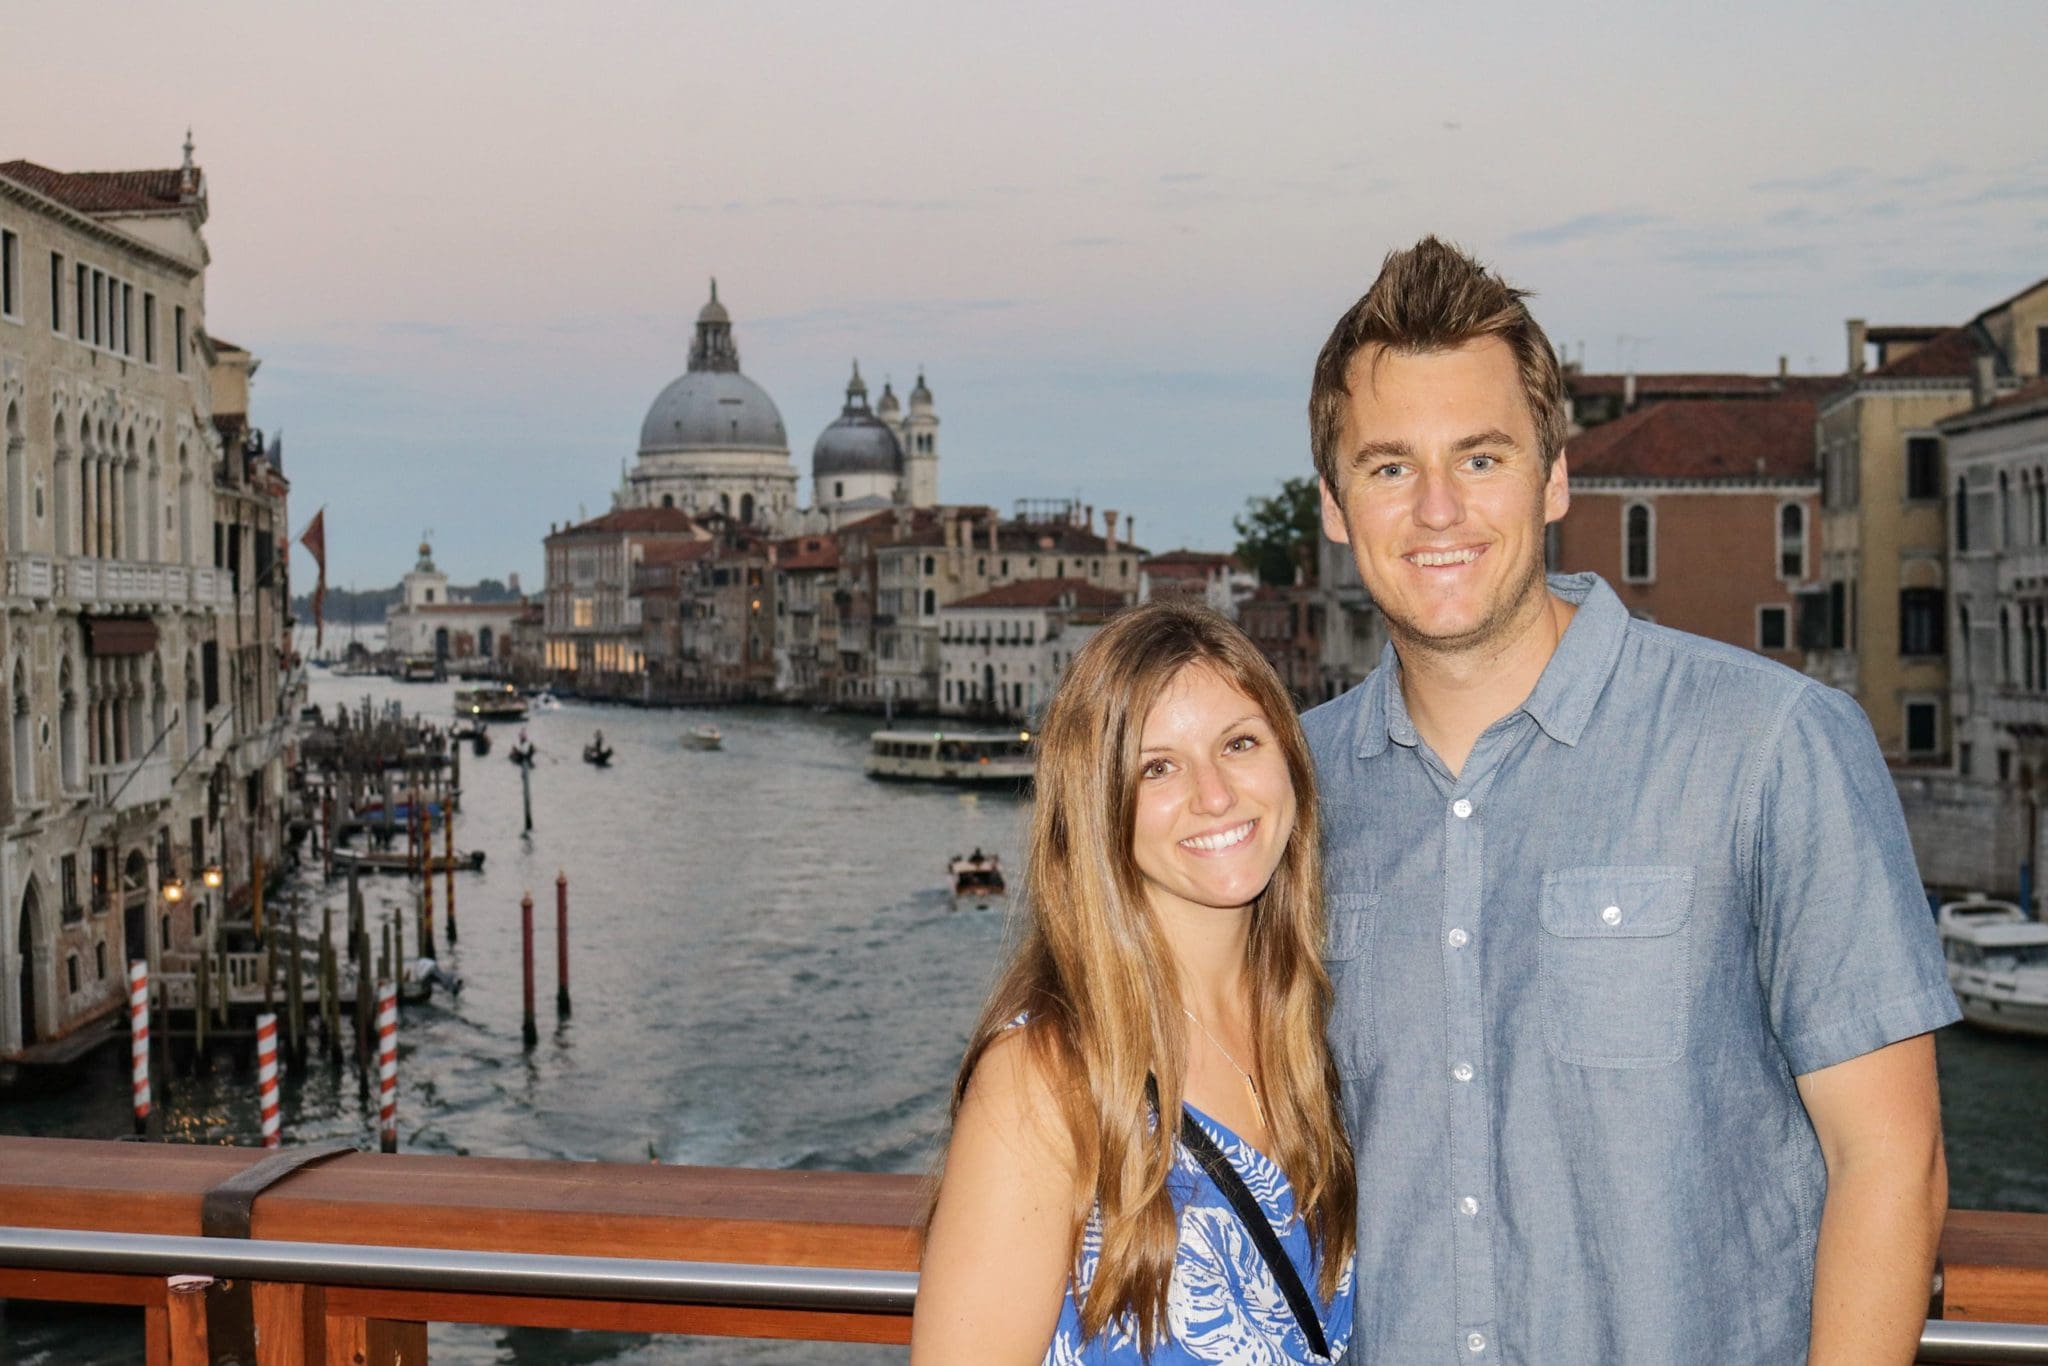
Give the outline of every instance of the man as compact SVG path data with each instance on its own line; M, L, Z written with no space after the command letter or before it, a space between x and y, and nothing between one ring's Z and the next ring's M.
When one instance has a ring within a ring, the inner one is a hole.
M1356 1359L1371 1363L1799 1363L1910 1363L1924 1315L1946 1193L1931 1031L1958 1017L1898 804L1868 723L1849 697L1744 651L1634 620L1597 575L1544 577L1544 528L1568 510L1565 397L1553 351L1516 290L1435 238L1390 256L1373 288L1340 320L1317 362L1309 410L1327 534L1349 546L1392 637L1386 658L1363 684L1305 719L1321 779L1334 1003L1330 1034L1357 1152L1360 1198Z

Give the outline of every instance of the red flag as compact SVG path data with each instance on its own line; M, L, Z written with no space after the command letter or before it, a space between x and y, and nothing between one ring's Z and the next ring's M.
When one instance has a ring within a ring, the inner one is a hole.
M324 507L317 512L298 539L312 554L318 568L318 577L312 601L312 606L316 629L316 650L322 647L324 636L323 612L325 587Z

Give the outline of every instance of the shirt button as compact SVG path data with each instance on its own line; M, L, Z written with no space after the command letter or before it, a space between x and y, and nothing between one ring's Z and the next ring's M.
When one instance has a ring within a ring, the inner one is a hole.
M1486 1339L1484 1335L1478 1332L1471 1332L1466 1339L1466 1345L1469 1351L1473 1353L1483 1352L1486 1346Z
M1452 1075L1458 1082L1468 1082L1473 1078L1474 1070L1470 1063L1461 1062L1452 1067Z
M1478 1202L1475 1197L1468 1196L1459 1200L1459 1208L1462 1213L1469 1216L1476 1215L1478 1208Z
M1622 911L1618 906L1610 905L1601 911L1600 918L1607 926L1616 926L1622 921Z
M1460 819L1469 818L1473 810L1473 804L1469 799L1460 798L1452 803L1452 811Z
M1454 928L1447 934L1447 941L1452 948L1463 948L1469 941L1469 934L1462 928Z

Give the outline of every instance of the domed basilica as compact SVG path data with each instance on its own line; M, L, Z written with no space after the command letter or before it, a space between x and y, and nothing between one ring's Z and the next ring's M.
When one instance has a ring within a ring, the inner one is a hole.
M783 534L831 528L850 518L894 506L925 507L937 505L937 418L931 393L920 372L905 413L887 382L877 406L870 408L867 388L855 362L841 415L820 434L812 451L813 505L807 512L798 508L798 479L781 416L769 393L741 372L729 314L712 282L710 298L699 313L686 372L660 391L643 422L638 457L613 500L620 507L677 507L693 513L718 512Z

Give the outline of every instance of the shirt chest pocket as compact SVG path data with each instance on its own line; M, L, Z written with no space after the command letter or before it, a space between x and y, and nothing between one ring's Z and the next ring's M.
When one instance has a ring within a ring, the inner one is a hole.
M1541 889L1541 995L1548 1048L1561 1061L1587 1067L1646 1068L1673 1064L1684 1052L1689 1036L1693 994L1690 921L1693 906L1694 871L1686 866L1590 866L1555 870L1545 875Z
M1378 898L1374 893L1330 893L1326 899L1327 937L1323 960L1334 989L1327 1035L1333 1059L1341 1078L1349 1079L1364 1075L1373 1060L1373 1000L1371 947L1373 924Z

